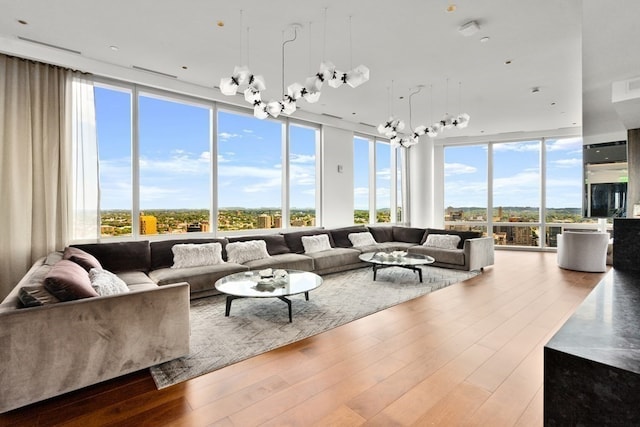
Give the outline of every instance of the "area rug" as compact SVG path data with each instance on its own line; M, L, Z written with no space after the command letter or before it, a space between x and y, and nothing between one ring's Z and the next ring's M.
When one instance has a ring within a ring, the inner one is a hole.
M225 296L219 295L192 301L190 313L191 327L190 355L151 367L150 371L159 389L193 378L265 352L331 329L357 319L472 277L477 273L426 266L423 270L423 283L419 283L416 272L399 268L391 268L378 271L377 280L373 282L372 269L366 268L323 276L324 284L310 293L310 300L305 302L304 295L292 296L293 323L289 323L286 303L274 298L233 300L230 317L225 317Z

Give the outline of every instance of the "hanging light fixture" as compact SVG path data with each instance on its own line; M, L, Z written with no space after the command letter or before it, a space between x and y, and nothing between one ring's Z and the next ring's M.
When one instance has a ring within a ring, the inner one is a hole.
M466 113L461 113L454 117L447 112L440 121L435 122L431 126L421 125L416 127L408 134L401 134L404 127L404 122L393 117L378 126L377 131L381 134L389 138L390 143L395 146L401 146L407 148L418 143L420 136L425 135L434 138L444 130L454 128L464 128L468 126L470 116ZM421 91L424 86L418 86L416 91L411 93L409 97L409 124L412 129L412 97ZM447 80L446 107L448 110L448 78ZM461 100L461 83L459 83L460 98ZM433 97L431 87L431 103Z
M333 62L324 60L324 45L323 48L323 59L316 74L305 79L304 84L294 83L287 87L287 92L280 101L271 100L265 103L262 98L262 92L267 89L263 76L251 74L248 66L235 66L233 74L229 77L220 79L220 92L229 96L236 95L241 85L248 84L243 92L245 101L253 105L255 117L261 119L269 117L277 117L281 114L292 114L296 111L298 99L303 99L309 103L319 102L322 86L326 81L329 86L336 88L345 83L354 89L369 80L370 72L368 68L361 64L347 72L337 71ZM294 33L293 38L283 41L282 48L282 90L284 93L285 48L286 44L295 41L297 37L297 33L301 28L301 24L291 24ZM351 42L351 16L349 25L350 37L350 50L352 49ZM325 24L324 35L326 40L326 7L324 17ZM242 9L240 22L242 27ZM242 36L240 42L242 48Z

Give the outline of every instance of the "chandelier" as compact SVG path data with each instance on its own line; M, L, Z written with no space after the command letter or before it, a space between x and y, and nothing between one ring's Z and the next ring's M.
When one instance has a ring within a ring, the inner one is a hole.
M416 144L419 142L419 137L425 134L433 139L439 134L445 130L453 128L467 128L470 118L469 114L465 113L461 113L455 116L445 113L442 119L430 125L420 125L414 128L408 133L402 133L405 127L405 122L392 116L385 122L377 126L377 131L388 138L393 146L399 146L407 148ZM418 90L410 94L409 98L410 128L411 126L411 113L412 109L411 98L422 90L423 86L418 86ZM448 81L447 83L447 93L448 91Z
M263 100L262 94L266 89L266 84L263 76L254 74L250 71L248 66L235 66L231 76L220 79L220 90L222 94L229 96L236 95L243 85L244 100L253 106L254 116L259 119L264 119L270 116L275 118L282 114L292 115L296 110L298 101L302 99L309 103L317 103L320 97L322 87L325 82L332 88L337 88L345 84L353 88L357 87L369 80L370 73L369 68L362 64L345 72L340 70L330 61L322 61L318 71L312 76L305 78L304 84L296 82L288 86L281 100ZM293 38L283 41L282 46L282 88L284 93L285 45L296 40L298 31L302 27L298 24L291 24L294 32ZM326 8L325 10L325 27L326 25Z

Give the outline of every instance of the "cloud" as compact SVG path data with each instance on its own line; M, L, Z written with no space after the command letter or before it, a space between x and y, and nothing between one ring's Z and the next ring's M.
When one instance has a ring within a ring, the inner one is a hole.
M548 140L546 146L547 151L561 151L582 152L583 146L582 138L578 137L572 138L566 138L554 140Z
M209 163L211 158L211 153L208 151L206 151L201 153L198 160L202 162Z
M369 189L366 187L356 187L354 190L354 195L357 197L369 196Z
M208 160L203 161L204 152L197 157L182 150L175 150L170 158L166 159L157 159L141 156L139 161L140 169L143 173L149 174L160 173L164 175L194 175L209 174L210 169Z
M377 171L376 172L377 179L378 178L382 180L387 180L387 181L391 179L391 172L390 168L384 168Z
M445 176L449 176L461 174L472 174L477 172L477 168L473 166L460 163L445 163L444 170Z
M573 158L569 159L563 159L557 160L550 162L552 164L560 168L572 168L577 166L581 167L583 163L582 159L576 158Z
M493 145L493 151L496 152L500 151L504 152L508 151L515 152L540 152L540 145L539 141L527 141L529 142L507 143L497 143Z
M307 155L295 154L291 154L290 157L290 164L295 164L293 163L302 164L315 164L315 155Z
M224 132L220 132L218 135L218 139L221 141L228 141L232 139L241 138L243 137L241 136L243 135L239 134Z

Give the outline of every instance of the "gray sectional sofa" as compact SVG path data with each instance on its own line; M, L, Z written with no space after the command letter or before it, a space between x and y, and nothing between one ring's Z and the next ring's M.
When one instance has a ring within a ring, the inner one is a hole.
M0 306L0 413L189 354L189 300L215 294L214 281L231 273L268 268L296 269L325 274L369 266L358 258L363 252L403 250L435 257L435 266L469 270L480 270L493 264L493 239L472 233L394 226L352 226L332 229L313 229L275 234L206 238L82 244L72 246L97 259L103 269L115 274L127 285L129 292L115 295L89 297L58 303L55 298L42 298L34 303L43 305L26 307L22 297L26 288L41 292L45 278L62 259L63 252L54 252L36 262ZM220 243L223 249L222 256L226 260L225 249L230 243L264 239L269 256L241 263L225 262L219 264L173 269L173 245L186 243ZM458 249L445 249L423 246L428 234L455 233L461 237ZM326 233L331 249L306 254L302 236L315 236ZM353 248L348 234L370 232L376 243L370 246Z

